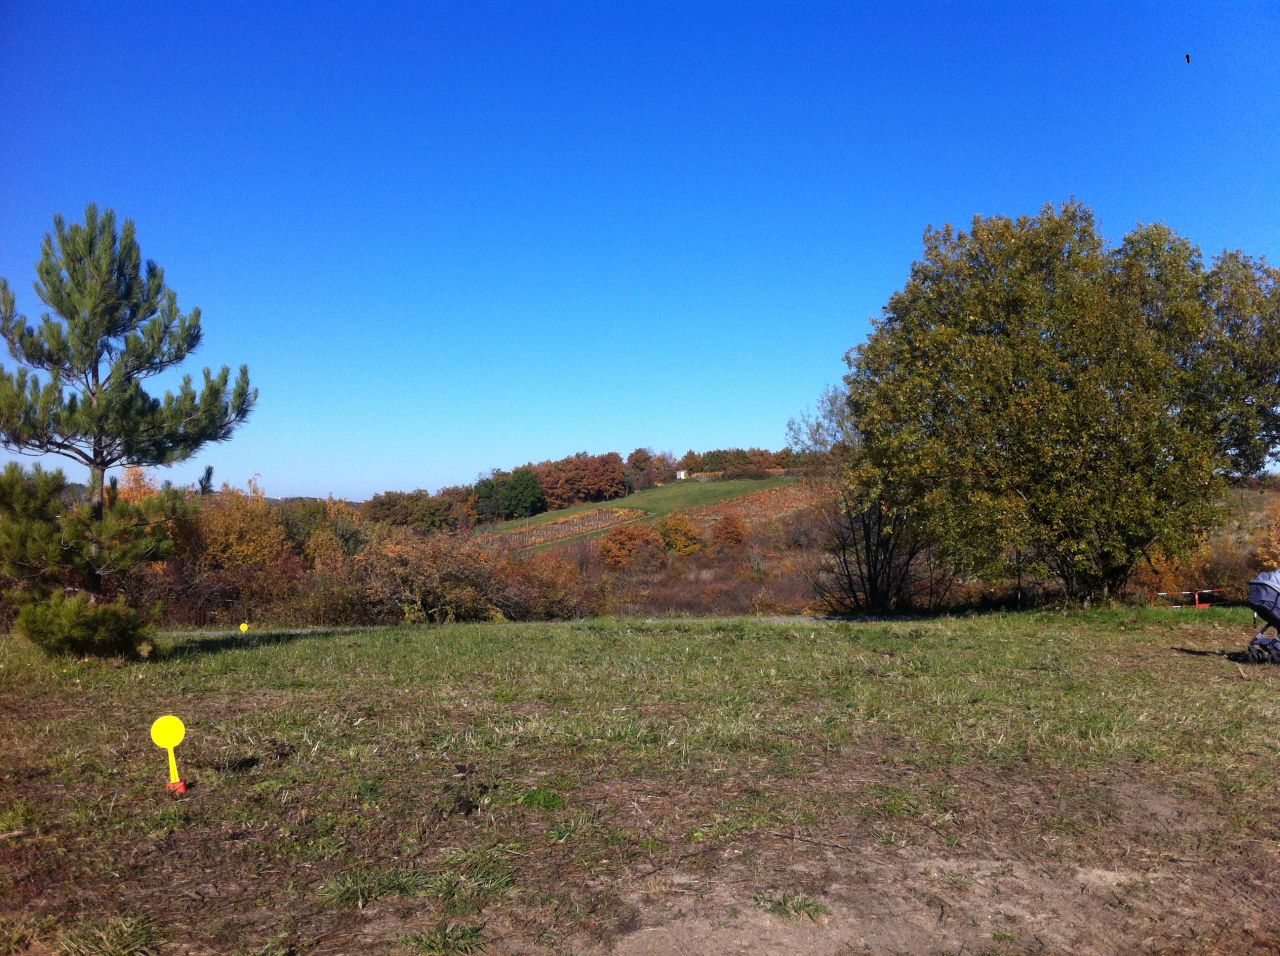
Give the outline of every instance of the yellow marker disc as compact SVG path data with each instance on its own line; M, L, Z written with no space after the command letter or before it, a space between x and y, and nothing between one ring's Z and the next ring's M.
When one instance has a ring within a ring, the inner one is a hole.
M151 736L154 743L168 751L168 759L170 778L171 783L177 784L181 780L178 773L174 748L181 743L185 736L185 727L183 723L177 716L167 715L159 718L151 725Z
M157 746L165 748L172 748L181 743L185 736L185 727L183 723L177 716L167 715L157 719L151 726L151 736L153 741Z
M241 623L239 627L242 634L247 632L250 626L246 623Z

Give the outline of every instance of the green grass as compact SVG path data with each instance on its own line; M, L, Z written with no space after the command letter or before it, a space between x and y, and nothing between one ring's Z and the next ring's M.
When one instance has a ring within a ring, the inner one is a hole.
M430 875L420 871L396 869L386 870L362 870L344 873L321 887L319 895L323 900L336 906L360 908L389 896L410 895L425 891L433 884Z
M489 532L499 532L540 525L570 515L605 507L629 508L648 512L657 517L676 511L689 511L713 506L727 500L772 489L796 480L785 476L764 479L740 479L702 482L689 480L644 490L623 498L602 502L580 504L569 508L548 512L526 519L520 519L484 526L479 530Z
M562 809L567 805L563 797L553 791L541 788L534 788L521 795L519 802L522 806L537 807L552 811Z
M514 885L514 868L509 859L514 847L484 847L453 851L443 859L441 872L433 882L433 893L441 900L448 912L462 914L481 911L487 903Z
M481 926L461 926L453 924L443 924L430 931L400 936L400 942L417 953L430 954L434 956L449 956L483 952L486 945L483 939Z
M156 930L151 920L145 917L118 917L73 927L60 935L53 949L60 956L155 956Z
M1180 873L1202 873L1196 912L1237 905L1225 889L1215 898L1219 860L1245 873L1266 868L1261 849L1280 835L1274 789L1280 765L1271 730L1280 718L1280 668L1240 668L1221 653L1242 648L1251 634L1249 612L1133 610L1008 614L867 623L601 620L564 624L496 624L304 634L262 632L250 646L226 646L210 635L167 639L147 662L47 660L13 638L0 638L0 788L6 825L34 832L0 843L0 916L9 937L36 934L51 947L53 922L99 913L104 923L72 930L80 947L146 913L137 953L161 938L218 952L310 944L345 951L392 952L415 932L419 951L466 952L470 929L496 918L523 942L564 949L582 932L602 939L626 924L640 875L697 865L713 879L716 867L782 841L795 852L830 841L860 866L922 844L933 854L1007 854L1046 867L1081 858L1112 868L1135 864L1111 856L1138 842L1151 859L1176 858ZM151 721L167 712L184 718L188 733L176 756L192 793L179 800L165 793L166 757L147 736ZM1171 801L1203 827L1132 830ZM380 941L354 936L353 909L375 912ZM1143 810L1147 790L1166 802Z
M756 906L776 916L784 918L791 918L803 915L813 921L829 913L828 907L801 893L760 893L754 899Z
M0 954L24 953L36 939L42 935L42 931L50 929L47 925L43 927L28 917L0 917Z

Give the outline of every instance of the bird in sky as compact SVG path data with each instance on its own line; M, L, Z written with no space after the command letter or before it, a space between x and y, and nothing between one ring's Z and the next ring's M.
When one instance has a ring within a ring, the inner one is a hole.
M1185 55L1186 61L1189 65L1191 61L1190 53L1186 54Z

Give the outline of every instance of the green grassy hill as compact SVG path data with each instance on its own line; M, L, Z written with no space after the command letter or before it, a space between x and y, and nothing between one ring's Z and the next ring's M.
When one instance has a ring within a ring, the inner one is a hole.
M685 481L653 488L611 501L586 503L555 511L551 511L526 519L517 519L488 526L482 530L496 533L551 523L563 517L604 507L638 509L657 517L677 510L697 510L739 497L768 490L792 482L794 478L782 476L763 479L743 479L703 482Z

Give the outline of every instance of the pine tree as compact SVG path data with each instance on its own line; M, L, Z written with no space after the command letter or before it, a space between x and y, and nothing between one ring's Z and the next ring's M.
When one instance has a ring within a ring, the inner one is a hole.
M258 392L250 387L247 366L242 366L233 385L226 366L215 376L206 367L199 392L186 375L177 391L155 399L141 387L145 379L181 363L199 346L202 335L199 309L182 314L158 264L142 260L133 222L127 219L118 233L114 211L99 212L93 204L86 208L84 224L67 224L57 215L54 234L45 236L35 284L36 295L51 309L36 327L15 310L15 298L6 280L0 277L0 332L19 367L14 373L0 367L0 445L25 454L57 454L88 466L93 520L103 520L106 471L119 465L166 465L188 459L207 443L225 441L252 411Z

